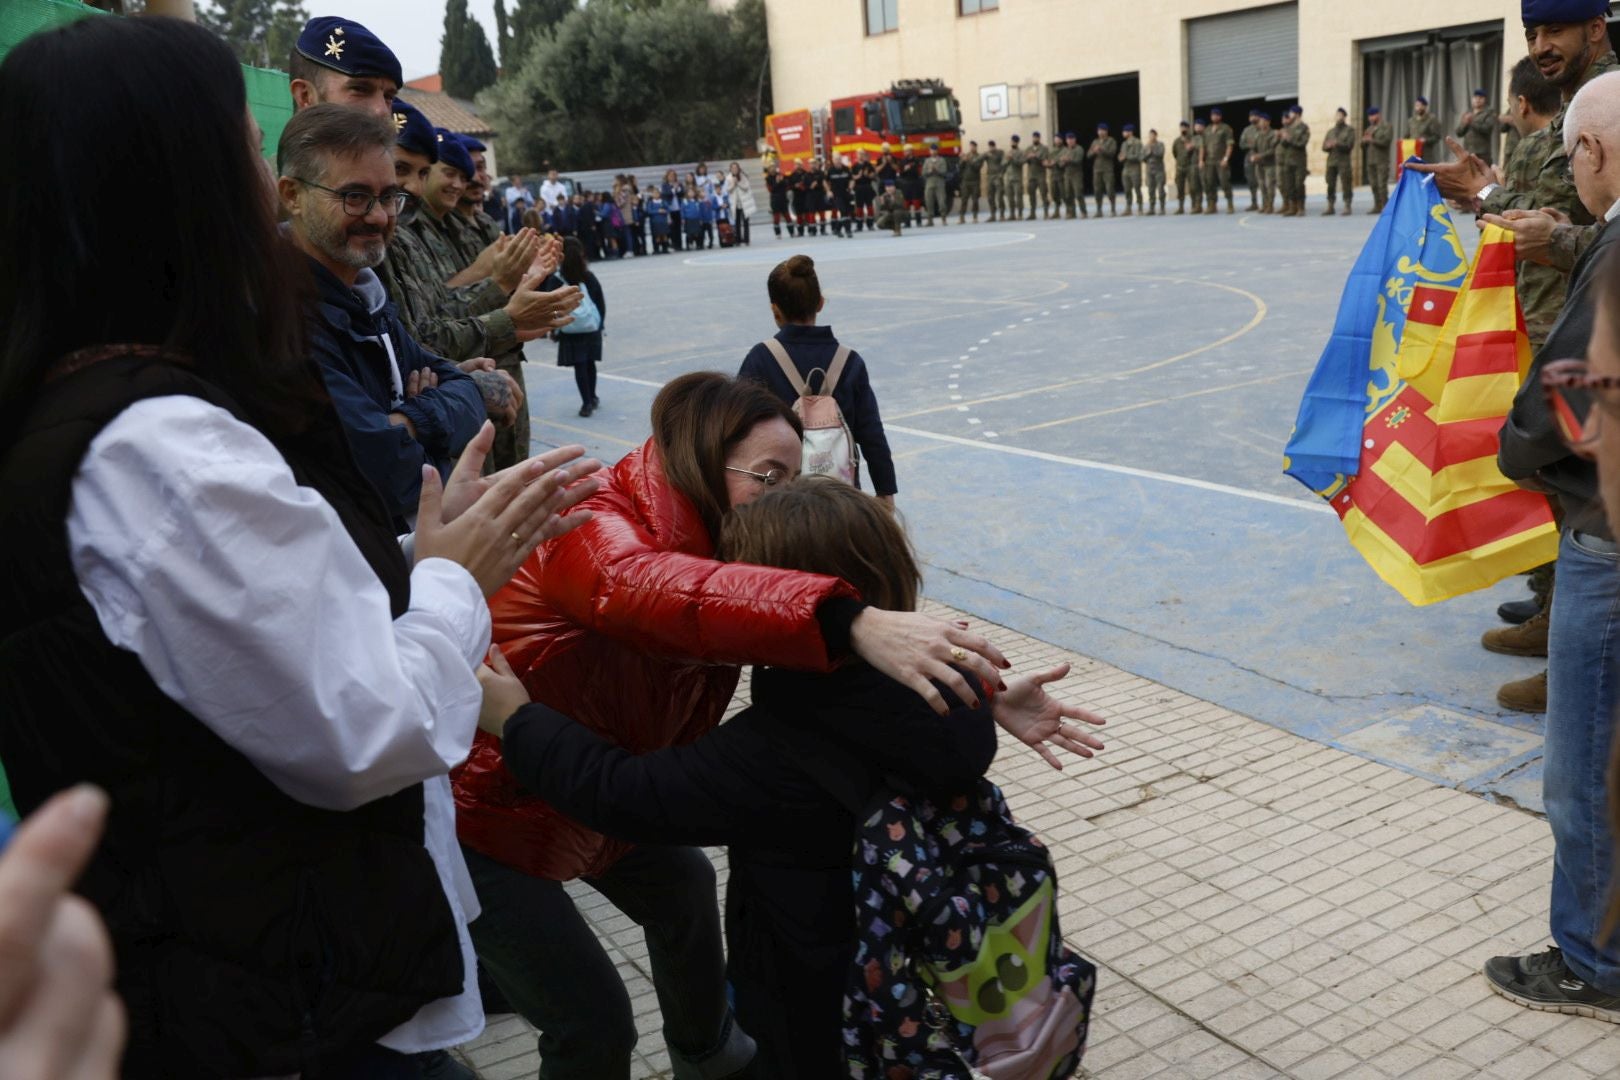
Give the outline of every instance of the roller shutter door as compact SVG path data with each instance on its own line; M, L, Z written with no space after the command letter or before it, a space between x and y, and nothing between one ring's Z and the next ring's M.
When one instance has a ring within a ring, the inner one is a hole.
M1298 5L1290 3L1188 21L1188 60L1190 104L1202 106L1243 99L1295 97L1298 92Z

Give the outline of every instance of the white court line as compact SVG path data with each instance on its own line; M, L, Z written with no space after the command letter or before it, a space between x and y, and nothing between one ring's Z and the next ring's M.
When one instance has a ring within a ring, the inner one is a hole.
M1318 513L1336 513L1326 503L1292 498L1222 484L1131 467L1055 454L1003 444L990 444L981 440L948 435L916 428L885 424L886 430L935 441L1065 465L1145 479ZM665 383L631 377L601 373L600 378L660 389Z

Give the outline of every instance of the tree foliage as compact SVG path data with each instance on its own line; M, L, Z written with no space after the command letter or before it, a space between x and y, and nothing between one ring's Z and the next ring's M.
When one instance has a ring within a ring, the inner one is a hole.
M515 0L510 17L511 37L510 42L511 54L503 53L502 64L509 69L515 66L528 55L529 47L537 35L553 27L579 8L578 0Z
M285 69L300 32L310 16L298 0L215 0L210 4L197 6L197 20L223 38L242 62L266 68Z
M759 132L762 78L767 52L763 0L741 0L730 12L714 11L702 0L667 0L657 7L633 7L634 0L599 0L568 14L554 28L538 33L521 53L520 64L480 98L481 112L501 134L502 160L529 169L548 159L573 169L739 155L750 149Z
M482 25L470 16L466 0L448 0L441 46L440 70L444 91L454 97L469 98L496 81L497 74L495 58Z
M497 30L496 41L496 49L500 64L504 67L511 65L514 61L508 17L504 0L494 0L494 16Z

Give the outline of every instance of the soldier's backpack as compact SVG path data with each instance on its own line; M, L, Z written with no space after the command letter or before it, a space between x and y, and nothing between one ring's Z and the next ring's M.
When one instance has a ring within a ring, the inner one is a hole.
M808 379L803 378L782 344L776 338L768 338L763 343L775 359L797 395L793 408L804 429L801 469L803 474L829 476L855 485L859 462L859 453L852 432L832 395L850 355L849 347L839 345L828 369L812 369ZM819 373L821 380L820 390L813 393L810 386Z
M1056 1080L1075 1075L1086 1043L1097 969L1063 943L1056 906L1056 871L1048 851L1036 836L1016 823L999 789L985 778L944 806L908 790L900 779L884 778L873 795L863 764L826 746L797 746L804 735L785 726L777 737L828 791L856 815L853 868L857 939L843 1005L844 1075L857 1080Z

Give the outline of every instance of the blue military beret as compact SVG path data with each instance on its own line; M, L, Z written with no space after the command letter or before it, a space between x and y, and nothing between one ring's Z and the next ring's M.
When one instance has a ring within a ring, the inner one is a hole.
M1063 137L1066 139L1077 139L1078 135L1075 131L1071 130L1064 133Z
M1180 123L1180 127L1187 127L1191 126L1189 121L1183 119Z
M1473 96L1484 97L1488 96L1484 89L1475 89L1471 92Z
M1097 126L1097 130L1102 131L1109 131L1110 127L1108 123L1104 122L1099 122Z
M1273 119L1269 112L1261 110L1257 110L1254 114L1256 118L1263 119L1269 121Z
M1042 134L1038 131L1034 131L1032 134L1032 138L1039 138Z
M1020 142L1020 135L1015 134L1010 137L1010 141L1015 142Z
M1572 23L1607 15L1610 7L1608 0L1521 0L1521 15L1524 28L1529 28L1546 24Z
M1415 102L1427 106L1429 103L1428 99L1424 96L1419 95L1415 98Z
M431 162L437 162L439 155L437 141L432 125L421 112L402 98L396 98L391 107L391 116L396 134L396 143L409 151L427 156Z
M1285 116L1290 114L1303 116L1303 109L1298 103L1287 108L1284 113Z
M358 22L334 16L323 16L308 20L295 45L298 52L312 62L350 76L381 76L391 79L397 88L403 85L402 67L395 54L379 39Z
M463 133L458 133L457 137L470 152L477 152L482 153L487 151L487 146L482 142L473 136Z
M471 181L477 170L466 147L454 133L442 128L434 128L435 136L438 144L439 160L448 165L461 171Z
M1222 116L1224 115L1221 109L1217 107L1212 107L1210 110L1210 116Z
M1136 132L1136 125L1133 123L1127 123L1122 126L1122 131L1127 132Z
M1374 105L1369 107L1367 110L1367 115L1372 116L1381 115L1381 110L1379 106Z

